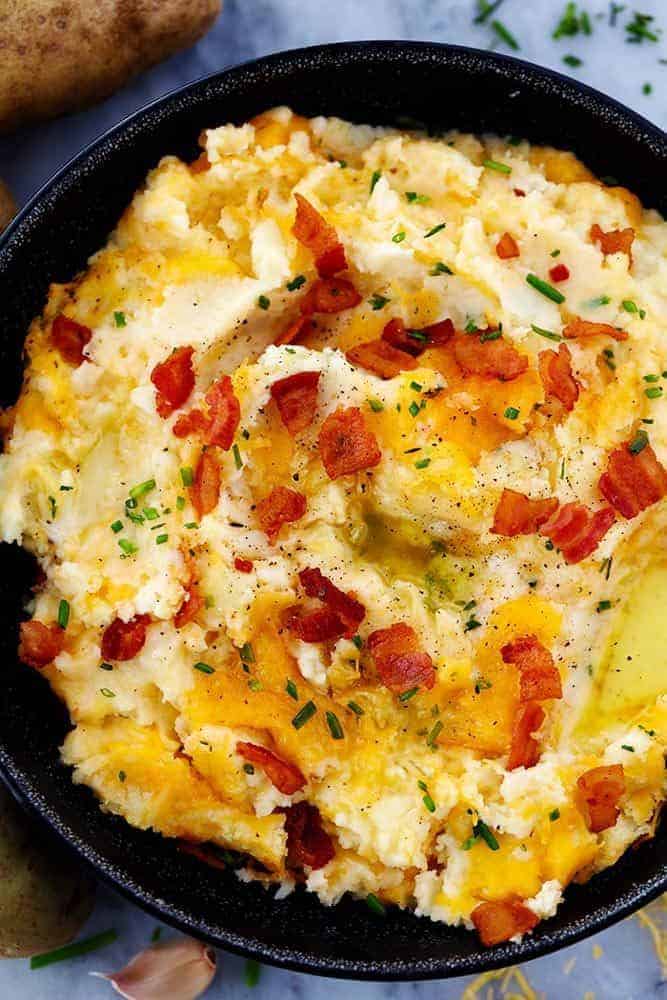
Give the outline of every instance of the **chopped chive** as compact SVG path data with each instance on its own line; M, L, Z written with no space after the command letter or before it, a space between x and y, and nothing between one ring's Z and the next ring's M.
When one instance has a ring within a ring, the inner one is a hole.
M360 716L364 715L364 710L354 701L348 701L347 706L355 715Z
M419 470L425 469L429 466L431 459L427 457L417 460L414 464L415 468Z
M253 765L249 763L244 763L243 768L244 772L250 775L254 774L255 770Z
M435 235L441 231L446 227L446 222L443 222L436 225L424 234L424 238L429 238Z
M556 248L550 252L550 256L555 258L559 256L561 252L560 249Z
M372 194L378 182L382 175L380 170L374 170L372 174L370 184L369 193Z
M115 324L117 328L121 328L126 326L126 318L124 312L120 311L114 311L114 318Z
M488 169L494 170L494 171L508 175L512 173L512 168L504 163L486 158L488 159L483 160L483 166Z
M376 293L370 298L369 302L371 305L373 310L376 311L380 310L390 302L390 299L382 295Z
M656 374L649 374L643 376L643 381L650 383L654 383L659 381L660 376Z
M501 338L502 334L502 328L486 330L480 335L480 343L484 343L490 341L496 340Z
M207 663L201 661L197 661L193 666L193 668L201 672L209 675L214 673L215 669Z
M464 626L464 633L481 627L481 623L473 617L470 617Z
M126 772L122 770L121 769L118 773L118 778L121 783L124 783L126 779Z
M156 536L155 541L158 545L166 543L168 540L168 534L164 533Z
M110 525L111 529L114 533L118 533L123 529L123 524L121 520L117 520Z
M513 34L509 30L501 21L495 19L491 22L491 26L498 36L503 41L511 48L517 52L520 48L519 44Z
M191 467L184 467L180 469L180 473L181 479L183 486L188 487L192 486L194 481L193 476L193 471Z
M630 745L622 744L621 747L623 750L634 753L635 752L635 748L634 747Z
M412 191L405 191L405 197L409 203L424 204L428 203L431 200L429 196Z
M298 275L288 282L286 286L289 292L297 290L302 287L306 283L306 279L304 275Z
M642 44L644 40L652 42L658 42L659 38L657 33L652 28L652 23L654 20L654 16L635 12L633 21L627 23L625 27L626 35L626 43Z
M232 451L236 468L240 470L243 466L243 462L239 447L235 442L232 448Z
M386 909L375 893L369 893L366 898L366 903L370 910L377 915L382 916L386 916Z
M384 404L379 400L375 398L369 398L367 401L369 406L373 412L382 412L384 409Z
M153 531L159 530L164 527L165 527L165 522L161 522L159 523L151 526L150 530Z
M119 539L118 544L125 556L129 556L135 554L138 550L138 546L127 539Z
M549 814L549 818L552 823L560 818L560 811L558 808L554 808Z
M61 599L59 603L57 618L58 625L64 630L67 626L70 615L70 606L67 600Z
M645 389L645 396L650 399L656 399L661 397L663 393L662 385Z
M421 384L413 380L413 381L410 382L410 388L418 392L421 392L423 387Z
M270 299L266 296L262 294L258 297L257 302L258 307L263 310L268 310L270 306Z
M402 693L398 696L399 700L403 703L407 703L411 698L415 696L420 687L416 686Z
M595 308L609 304L611 300L609 296L605 295L601 295L591 299L583 303L584 307L589 308Z
M143 514L137 513L130 510L126 510L126 516L134 523L143 524L145 520Z
M107 662L103 662L99 664L100 668L101 669L107 671L113 671L113 665Z
M60 485L59 490L65 492L72 491L74 487L65 485Z
M392 242L396 243L400 243L404 241L406 237L406 232L401 230L392 236Z
M188 522L184 524L185 529L190 529L190 530L199 528L199 526L198 522Z
M428 340L428 336L421 331L417 330L408 330L408 334L407 334L410 338L420 342L426 343Z
M148 507L143 509L143 516L148 520L156 520L159 516L158 510L152 507Z
M464 332L470 334L478 332L478 328L476 323L473 319L469 319L466 324L464 328Z
M438 719L427 736L427 745L432 749L436 749L436 740L443 728L443 723Z
M286 690L289 695L296 701L298 701L298 693L297 688L293 680L289 679L286 684Z
M51 517L53 520L56 516L57 510L57 506L55 498L53 496L49 496L48 498L51 510Z
M430 275L435 276L442 274L453 275L454 272L445 264L441 261L438 261L433 267L430 271Z
M461 843L461 849L465 851L469 851L479 839L475 834L471 836Z
M608 610L613 606L610 600L605 599L598 602L595 610L599 613Z
M152 478L132 487L129 493L130 498L136 501L143 496L154 489L156 485L156 480Z
M520 412L519 408L511 406L505 409L504 414L504 418L511 420L516 420L518 417Z
M572 54L568 54L563 57L563 62L569 66L573 68L577 68L581 66L583 62L580 58Z
M312 700L309 700L292 719L292 724L296 730L301 728L313 717L317 710L316 706Z
M499 850L499 844L493 832L483 820L479 819L473 828L476 835L485 841L488 847L493 851Z
M436 807L435 803L429 792L426 792L422 798L423 803L428 811L431 813L435 813Z
M115 692L114 692L108 688L104 687L100 688L100 692L104 697L111 698L115 698Z
M632 441L628 446L628 450L630 453L635 455L640 453L648 444L648 435L644 430L638 429Z
M351 640L358 650L362 649L363 645L363 640L359 634L353 636Z
M415 418L420 413L420 408L418 404L413 400L408 408L410 414Z
M623 300L621 304L623 309L627 312L633 314L638 313L638 307L634 301L625 299L627 300Z
M260 681L255 678L250 678L248 681L248 685L249 689L255 692L262 690L262 686Z
M554 302L559 304L565 301L565 297L560 291L541 279L533 273L529 273L526 277L526 282L536 290Z
M245 964L244 979L246 987L253 988L258 984L261 973L261 966L255 959L247 959Z
M239 654L242 661L247 663L256 661L255 660L254 654L252 646L250 642L246 642L240 647Z
M176 499L176 508L180 511L182 511L185 507L185 498L182 496L178 496Z
M482 690L486 690L490 689L493 685L491 681L487 680L486 678L480 677L475 684L474 689L476 694L480 694Z
M81 956L100 949L113 942L117 939L117 932L113 928L82 940L74 942L52 951L30 957L30 969L35 970L62 961Z
M327 724L333 739L339 740L344 738L344 733L338 717L331 711L326 711L325 715Z

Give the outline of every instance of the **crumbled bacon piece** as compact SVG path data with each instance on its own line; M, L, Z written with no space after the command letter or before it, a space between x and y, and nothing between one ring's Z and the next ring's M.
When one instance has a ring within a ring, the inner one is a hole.
M527 702L520 705L515 716L507 769L512 770L522 766L527 768L535 765L539 759L539 745L533 735L541 726L545 718L545 712L537 702Z
M290 868L300 868L307 867L313 870L322 868L335 857L335 851L332 840L323 828L320 814L317 807L303 801L288 807L285 811L285 828L287 835L287 863Z
M365 606L350 594L341 590L336 586L316 568L307 568L299 572L299 579L307 596L321 600L324 604L340 618L344 627L343 634L350 639L356 632L365 615Z
M282 486L277 486L268 495L257 503L257 514L261 529L266 533L270 543L274 543L283 525L299 520L304 514L306 510L306 500L305 495Z
M224 375L213 383L206 393L205 398L209 411L209 425L205 439L207 444L216 446L226 450L230 450L240 419L240 404L234 393L232 382L228 375Z
M217 505L220 491L220 467L212 452L204 450L201 455L195 473L194 481L190 491L191 499L199 518L215 509Z
M238 557L234 558L234 566L237 571L247 574L251 573L253 571L254 565L252 561Z
M418 638L413 628L403 622L393 624L388 628L375 631L368 638L368 646L382 683L391 690L400 694L416 686L423 686L429 689L435 684L435 671L431 657L419 649Z
M525 702L562 698L562 687L560 674L554 663L552 655L534 635L526 635L516 639L500 648L503 662L517 665L520 675L520 701Z
M392 379L405 370L413 370L418 366L415 358L410 354L393 346L384 339L377 339L358 344L346 352L346 358L352 364L370 371L383 379Z
M347 266L344 248L338 237L336 231L323 217L306 198L296 192L297 211L292 231L297 240L313 253L317 270L322 277L328 277L344 270Z
M236 745L236 752L247 761L260 767L275 787L282 793L286 795L291 795L303 788L306 783L306 779L298 767L286 761L265 747L248 742L240 741Z
M628 339L628 332L606 323L601 323L584 320L580 318L576 318L567 324L563 330L563 336L567 339L576 339L597 336L609 336L620 342Z
M615 825L620 811L618 803L625 790L624 771L622 765L617 764L596 767L581 775L576 782L580 792L589 830L595 834Z
M292 343L308 333L313 325L310 315L302 315L293 322L283 333L279 334L274 342L276 346L279 346Z
M338 409L327 417L321 428L318 441L320 455L328 476L333 479L376 466L381 460L381 452L374 434L368 428L360 408L354 407Z
M156 409L160 417L164 419L168 417L185 403L193 390L195 382L195 377L192 361L194 350L191 346L176 348L166 360L160 363L153 368L150 378L156 389Z
M47 625L36 619L22 622L20 626L20 642L18 652L19 659L28 666L39 669L49 664L62 651L64 643L64 631L56 624Z
M454 325L451 319L447 318L422 328L415 332L426 338L426 347L442 346L448 343L453 337L455 332Z
M524 197L526 196L526 192L522 189L516 187L512 189L516 197Z
M629 227L621 230L612 230L605 233L597 223L591 227L589 234L591 241L598 244L602 253L606 255L622 252L628 255L630 263L632 263L632 246L635 236L634 229Z
M334 314L352 308L362 302L362 297L349 279L338 277L330 277L317 280L302 299L300 307L303 315L307 317L314 313L321 313Z
M561 552L566 562L570 564L578 563L593 552L616 519L612 507L605 507L593 512L575 500L560 507L540 528L540 534L548 538Z
M496 245L496 254L501 259L508 259L520 257L520 249L514 237L508 232L504 232Z
M571 360L571 353L566 344L561 343L557 351L547 350L539 353L538 359L539 371L546 397L556 398L568 412L572 410L578 398L580 386L572 373Z
M658 460L651 446L647 444L637 453L630 450L630 444L628 441L609 455L607 469L599 481L599 488L605 498L626 519L632 518L664 497L667 492L667 471Z
M382 339L395 348L412 355L417 358L429 347L441 346L449 342L455 334L453 322L448 318L418 330L408 329L402 319L394 318L385 325L382 335Z
M287 609L285 617L285 625L302 641L308 643L316 643L337 640L345 634L345 625L337 613L327 607L318 608L310 612L303 613L298 606Z
M270 390L272 398L275 400L282 422L291 434L294 435L306 429L312 422L316 410L317 402L318 385L321 375L321 371L303 371L281 379L272 384Z
M479 935L482 944L488 947L507 941L517 935L526 933L533 929L539 921L538 916L529 908L522 903L519 898L511 897L505 900L484 902L479 904L471 913L471 919Z
M66 362L77 368L86 358L82 349L87 345L93 335L90 328L60 313L53 321L51 331L51 341Z
M534 500L519 492L505 488L501 496L495 511L493 525L491 529L492 533L510 537L518 535L535 533L538 529L554 512L558 506L558 502L556 498Z
M192 579L186 589L186 595L180 607L173 618L174 626L179 629L195 619L196 616L205 605L205 601L200 592L198 580Z
M454 356L464 375L477 375L487 378L510 382L528 369L528 360L517 351L514 346L502 338L488 339L488 331L479 331L473 334L458 334L454 339Z
M559 283L569 279L570 275L570 271L566 265L560 262L549 270L549 278L555 283Z
M147 627L150 622L150 615L138 615L126 622L119 618L115 618L105 630L102 637L101 646L102 657L106 660L126 661L134 658L141 650L145 644Z

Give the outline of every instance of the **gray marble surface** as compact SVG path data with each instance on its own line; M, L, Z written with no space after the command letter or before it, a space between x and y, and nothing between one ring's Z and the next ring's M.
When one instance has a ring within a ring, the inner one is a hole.
M435 39L510 52L487 24L474 25L475 0L227 0L225 11L211 33L194 49L176 56L152 70L94 109L0 140L0 176L9 182L19 203L25 202L52 173L98 134L150 100L201 76L246 59L281 49L329 41L369 38ZM257 987L245 987L245 961L220 953L219 971L207 997L229 1000L282 998L386 1000L535 1000L539 997L562 1000L655 1000L666 995L666 909L660 903L587 941L523 967L480 979L418 984L349 984L264 968ZM658 43L626 44L625 27L637 8L630 2L618 15L615 28L609 24L610 4L604 0L583 3L592 16L593 35L552 41L551 34L565 6L564 0L505 0L496 14L510 29L520 44L520 57L572 74L623 101L661 126L667 126L667 65L659 61L667 57L667 5L664 0L640 0L640 12L653 15L666 31ZM148 942L156 922L105 888L84 934L116 927L119 940L102 952L31 973L25 961L0 961L0 998L8 1000L88 1000L112 995L109 985L88 975L89 971L117 968ZM583 66L572 70L561 61L567 53L583 59ZM644 84L651 84L651 94L644 94Z

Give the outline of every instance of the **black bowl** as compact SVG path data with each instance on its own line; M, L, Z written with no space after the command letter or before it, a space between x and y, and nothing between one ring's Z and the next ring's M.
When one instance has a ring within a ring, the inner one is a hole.
M199 130L229 121L240 122L271 106L286 103L305 115L334 114L354 121L508 133L573 150L599 175L614 175L650 205L667 214L667 141L664 133L607 97L564 77L513 59L458 47L422 43L374 42L325 46L279 54L206 78L145 108L94 142L36 195L0 241L0 403L14 402L20 386L22 345L31 318L41 310L49 282L69 280L100 246L150 167L165 153L195 158ZM37 673L16 662L17 623L31 577L31 560L14 546L0 546L0 648L4 676L0 691L0 766L17 797L40 815L103 877L142 906L172 924L230 950L293 969L342 977L376 979L423 979L465 974L526 960L571 943L631 913L667 888L667 831L627 853L620 862L584 886L571 886L557 916L543 923L521 943L483 949L474 935L392 909L384 919L372 914L364 904L347 899L335 908L323 908L314 896L300 891L279 902L257 885L242 885L232 873L208 868L156 834L134 830L121 819L103 814L90 790L72 785L69 770L59 764L57 749L68 727L66 713Z

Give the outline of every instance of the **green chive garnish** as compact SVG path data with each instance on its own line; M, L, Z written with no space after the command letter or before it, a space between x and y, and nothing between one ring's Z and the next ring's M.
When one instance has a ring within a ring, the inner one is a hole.
M327 724L333 739L338 740L344 738L344 734L338 717L331 711L326 711L325 715Z
M382 412L384 408L383 404L380 400L373 398L369 398L367 401L369 406L373 412Z
M624 744L620 746L623 750L634 753L635 752L635 748L634 747L629 745Z
M505 419L514 420L518 418L520 411L518 408L510 406L505 409L504 414Z
M57 619L58 624L63 630L66 629L69 620L70 612L70 606L67 600L61 598L59 605Z
M133 543L127 539L119 539L118 544L125 556L129 556L135 554L138 550L138 546Z
M485 159L483 162L483 166L488 169L494 170L494 171L508 175L512 173L512 168L504 163L490 159Z
M605 599L598 602L595 610L599 613L608 610L613 606L610 600Z
M167 542L168 540L168 534L164 533L166 534L161 534L157 536L156 536L155 540L156 544L163 544Z
M62 961L81 956L100 949L113 942L117 939L117 932L112 929L106 931L43 954L33 956L30 960L30 969L35 970Z
M382 176L381 171L375 170L372 174L370 184L369 193L372 194L374 190L376 185L381 177Z
M305 284L306 280L305 275L296 275L292 280L288 282L286 286L289 291L293 291L297 290Z
M638 307L634 301L625 299L627 300L623 300L621 304L623 309L627 312L633 314L639 312Z
M130 498L136 501L143 496L154 489L156 485L156 480L152 478L132 487L129 493Z
M547 339L554 341L561 341L562 339L561 335L549 330L539 327L535 324L531 324L531 329L537 334Z
M429 196L412 191L405 191L405 197L409 203L424 204L428 203L431 200Z
M430 275L435 276L442 274L453 275L454 272L445 264L441 261L438 261L430 271Z
M254 653L250 642L245 642L240 648L239 653L241 660L246 663L253 662L255 661Z
M399 231L392 236L392 242L396 243L400 243L405 240L406 236L405 231Z
M203 673L208 674L212 674L216 671L213 667L206 663L201 661L199 661L193 665L193 668Z
M559 304L565 301L565 296L557 289L534 274L530 272L526 277L526 282L536 290L554 302Z
M355 646L360 650L363 646L363 641L360 635L357 634L352 637L352 641Z
M438 736L444 727L442 722L439 719L434 725L428 735L427 740L427 745L432 749L436 749L436 741Z
M120 311L114 311L114 318L115 324L117 328L121 328L126 326L126 318L124 312Z
M381 309L389 303L390 299L382 295L378 294L374 294L369 301L374 311L377 311Z
M502 41L503 41L511 48L516 51L518 51L520 47L516 39L506 26L499 20L496 19L491 22L491 26Z
M663 388L660 386L645 389L645 396L650 399L656 399L661 397L663 393Z
M628 446L628 451L632 454L638 454L648 445L648 435L644 430L638 429L632 441Z
M148 520L155 520L159 517L159 513L157 509L152 507L148 507L143 509L143 516Z
M100 689L100 693L104 696L108 698L114 698L115 696L115 692L105 687L104 687Z
M408 408L410 414L415 418L420 413L420 408L418 404L413 400Z
M100 664L100 669L107 671L113 671L113 665L107 662L103 662L101 663Z
M419 689L418 686L416 686L402 693L398 696L399 700L403 703L407 703L411 698L415 696Z
M436 808L435 802L429 792L426 792L423 796L422 801L426 808L430 813L434 813Z
M558 808L554 808L549 814L549 818L552 823L560 818L560 811Z
M296 730L301 728L313 717L317 710L316 706L312 700L309 700L300 710L292 720L292 724Z
M261 967L257 961L252 959L247 959L245 965L244 979L246 987L251 988L255 987L259 981L261 973Z
M472 617L464 624L464 632L466 632L477 629L477 628L481 627L481 622Z
M232 450L233 455L236 468L240 470L243 466L243 462L238 444L234 443Z
M586 301L582 304L586 308L595 308L609 304L611 300L609 296L606 295L602 295Z
M123 524L121 520L117 520L110 525L111 529L114 533L118 533L123 529Z
M298 701L298 693L297 688L293 680L289 679L286 684L286 690L289 695L296 701Z
M364 711L357 703L353 701L348 701L347 706L355 715L360 716L364 715Z
M474 827L474 831L475 835L483 839L491 850L495 851L499 849L499 843L492 831L483 820L479 819Z
M193 471L191 467L184 467L180 469L180 473L181 479L183 486L188 487L192 486L194 480L193 477Z
M417 460L414 464L416 469L421 470L427 468L430 463L431 459L427 457Z
M433 236L443 230L446 226L446 222L442 222L434 226L434 227L424 234L424 238L429 238Z
M374 893L369 893L366 898L366 904L372 912L379 916L386 916L386 908Z
M248 686L253 692L257 692L263 689L260 681L255 678L250 678L248 681Z
M185 506L185 498L182 496L178 496L176 499L176 506L179 511L183 510Z
M258 307L263 310L268 310L270 306L270 299L266 296L262 294L258 297L257 302Z
M244 763L243 768L244 772L250 775L254 774L255 772L254 767L252 764L248 763Z

